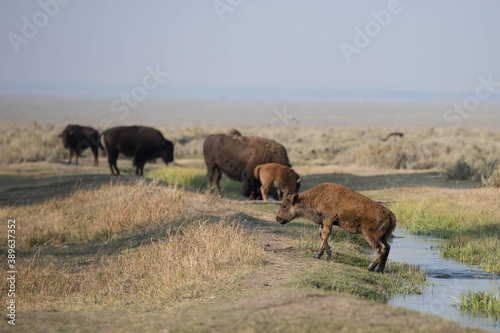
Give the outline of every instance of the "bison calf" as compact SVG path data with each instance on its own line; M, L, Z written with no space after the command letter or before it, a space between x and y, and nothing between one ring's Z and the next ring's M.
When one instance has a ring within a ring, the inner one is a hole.
M264 201L268 201L268 195L270 191L276 191L278 197L275 199L281 200L285 197L291 194L297 193L300 187L301 177L290 167L274 163L266 163L268 164L258 165L254 170L254 177L261 182L262 186L260 187L262 196Z
M384 272L390 249L387 239L392 233L396 226L396 218L391 211L374 201L348 188L336 184L324 183L300 194L289 195L283 201L276 218L277 222L283 225L298 217L303 216L311 220L320 226L321 245L314 257L318 259L326 252L329 259L331 255L331 250L327 240L332 230L332 226L336 225L351 233L361 233L368 242L375 250L377 254L368 267L368 271Z
M69 160L68 164L71 164L72 156L76 154L76 165L78 165L78 158L81 154L84 149L89 148L92 150L94 157L94 166L98 166L98 148L104 149L99 140L99 132L91 127L68 124L59 136L62 138L64 147L69 149Z

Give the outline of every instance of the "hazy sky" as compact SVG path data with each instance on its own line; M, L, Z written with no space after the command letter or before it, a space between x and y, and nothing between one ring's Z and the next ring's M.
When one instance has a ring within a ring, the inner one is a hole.
M256 86L317 89L382 91L473 92L478 83L478 77L491 75L494 81L500 81L500 1L430 0L385 0L381 1L317 0L155 0L144 1L50 0L32 1L4 0L0 3L0 84L33 83L110 85L141 84L150 70L168 72L162 83L170 85L225 86Z

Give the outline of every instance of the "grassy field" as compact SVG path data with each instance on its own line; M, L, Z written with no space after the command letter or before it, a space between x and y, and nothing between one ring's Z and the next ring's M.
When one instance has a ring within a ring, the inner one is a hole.
M283 144L287 149L292 165L354 165L390 169L429 170L440 170L448 179L481 181L484 186L493 187L500 187L500 133L496 131L473 129L405 129L403 138L393 137L385 141L381 141L395 128L328 128L324 129L310 128L295 129L280 127L276 128L246 128L240 129L244 135L256 135L271 138ZM62 131L63 126L51 124L40 124L35 121L28 125L0 125L0 164L41 161L63 161L68 159L68 151L63 148L58 134ZM210 133L225 132L227 128L203 127L194 126L177 128L158 127L168 139L176 141L175 159L201 159L203 139Z
M298 331L319 329L424 332L474 331L437 318L383 305L390 295L417 293L425 282L425 274L415 267L389 261L385 276L365 271L373 252L362 237L337 230L330 241L334 255L331 261L312 259L319 242L316 226L302 218L282 227L274 221L278 205L248 205L239 194L240 183L222 179L223 199L205 193L206 177L200 149L202 140L208 133L225 129L201 128L162 129L167 137L178 140L175 164L166 167L161 163L146 164L146 178L134 177L130 159L118 161L124 176L111 178L104 158L98 168L91 167L92 159L87 153L78 167L64 163L67 153L61 146L57 135L61 128L56 125L31 123L23 129L34 129L27 137L17 138L11 134L23 127L3 127L0 181L0 220L16 219L17 308L21 330L103 331L167 330L176 331ZM450 239L444 249L445 255L498 273L500 209L494 178L499 150L498 132L476 130L408 130L403 139L384 142L378 139L391 129L300 130L300 137L285 129L276 129L274 139L285 144L296 170L303 177L301 192L323 182L333 182L350 187L376 200L396 201L387 205L397 216L398 224L416 233L429 234ZM7 302L6 261L0 261L0 303ZM456 163L462 161L470 168L469 177L452 179ZM0 235L0 256L7 257L6 232ZM264 129L247 129L245 135L265 134ZM2 329L15 331L3 321Z

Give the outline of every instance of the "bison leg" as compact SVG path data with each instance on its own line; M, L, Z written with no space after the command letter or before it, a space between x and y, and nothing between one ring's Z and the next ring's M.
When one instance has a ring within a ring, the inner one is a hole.
M381 261L377 268L376 267L376 271L380 273L384 273L385 268L386 264L389 254L390 250L390 246L387 242L387 241L383 239L381 240L382 244L383 252L383 256L381 257Z
M270 185L268 181L267 183L263 184L260 188L263 200L265 201L269 201L268 195L269 189L269 187Z
M259 182L252 177L252 179L248 179L247 175L243 173L243 180L241 194L250 199L248 200L257 200L261 199L260 186L260 182Z
M380 238L376 240L374 238L369 235L364 234L365 238L376 251L376 256L367 268L368 271L375 271L380 273L384 272L387 259L390 251L390 247L385 238Z
M207 184L208 190L210 193L213 185L212 180L215 167L208 167L208 164L207 167Z
M108 160L112 175L120 175L119 169L118 169L116 164L118 156L118 151L115 149L110 149L108 146ZM115 172L116 169L116 174Z
M242 184L241 193L243 196L248 197L251 199L251 197L253 194L253 189L250 185L250 183L248 179L247 180L246 175L243 175L243 180Z
M140 161L142 162L138 162L136 166L136 175L141 176L143 176L143 171L145 163L145 162Z
M211 192L214 184L215 184L216 189L219 196L222 197L222 193L221 192L219 183L222 176L221 172L220 171L216 165L210 166L209 167L207 163L207 182L209 194Z
M320 247L318 251L314 256L314 258L318 259L322 258L321 257L324 253L326 251L328 261L331 257L332 253L330 247L328 243L328 238L331 232L333 223L330 221L325 221L327 222L323 222L323 226L321 227L320 225L321 233L321 243Z
M68 164L71 164L73 154L73 150L71 149L69 149L69 160Z
M217 167L216 167L213 174L213 183L215 183L215 186L219 197L222 197L222 192L220 188L220 182L222 175L222 174L219 168Z
M93 146L91 147L94 157L94 164L92 165L97 166L98 166L98 148L97 146Z
M136 153L133 160L133 164L136 168L136 175L141 176L143 176L143 172L144 166L147 160L145 157L138 153Z

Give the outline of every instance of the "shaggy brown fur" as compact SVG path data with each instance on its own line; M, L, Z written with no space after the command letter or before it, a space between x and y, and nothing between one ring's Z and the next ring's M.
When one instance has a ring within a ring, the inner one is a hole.
M285 147L284 146L272 140L260 137L252 136L231 136L224 134L210 134L205 140L203 144L203 149L204 157L207 168L207 177L209 190L214 182L218 193L221 197L221 192L219 184L222 174L226 175L230 179L242 182L241 194L252 199L258 199L260 196L260 182L254 178L254 169L258 165L272 162L289 166L290 164Z
M324 183L300 194L289 195L283 201L276 219L280 224L285 224L298 217L303 216L311 220L320 226L321 245L314 257L318 259L326 252L329 260L331 256L331 251L327 241L334 225L338 226L351 233L362 233L364 237L375 250L377 254L368 267L369 271L375 271L383 273L389 253L390 247L387 241L396 226L396 218L391 211L374 201L348 188L336 184Z
M262 186L260 187L263 200L268 201L268 195L270 191L277 191L277 198L275 199L281 200L288 195L297 193L300 187L301 177L290 167L274 163L267 163L269 164L258 165L254 170L254 177L261 182Z

